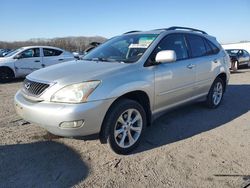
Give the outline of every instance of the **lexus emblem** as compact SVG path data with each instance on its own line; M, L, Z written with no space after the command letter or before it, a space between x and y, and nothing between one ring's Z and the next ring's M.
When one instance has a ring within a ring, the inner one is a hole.
M31 85L29 82L25 84L24 86L28 91Z

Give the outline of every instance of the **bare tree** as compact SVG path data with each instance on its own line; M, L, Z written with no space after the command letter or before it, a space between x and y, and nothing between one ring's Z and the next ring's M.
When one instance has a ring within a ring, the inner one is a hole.
M0 49L4 48L9 49L14 49L26 46L35 46L42 45L49 46L53 46L67 50L72 52L75 51L84 51L89 44L89 43L94 42L99 42L101 43L105 41L106 39L107 38L96 36L94 37L66 37L62 38L44 39L39 38L35 39L31 39L26 41L18 41L12 42L0 41Z

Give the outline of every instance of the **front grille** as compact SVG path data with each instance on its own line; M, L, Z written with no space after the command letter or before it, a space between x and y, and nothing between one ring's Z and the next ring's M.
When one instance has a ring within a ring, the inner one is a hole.
M25 79L23 83L23 91L29 95L36 96L38 96L42 94L50 85L45 83L37 82L26 79Z

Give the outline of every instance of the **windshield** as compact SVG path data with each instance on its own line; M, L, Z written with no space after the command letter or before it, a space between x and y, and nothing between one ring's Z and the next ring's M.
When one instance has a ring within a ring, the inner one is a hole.
M106 42L100 46L90 52L83 58L83 60L98 61L123 62L126 63L133 63L139 60L139 59L144 53L148 48L153 41L155 40L158 35L156 34L131 34L129 35L124 35L117 37L111 39Z
M22 48L18 48L20 49L17 49L7 54L5 57L12 57L10 56L14 55L24 49Z

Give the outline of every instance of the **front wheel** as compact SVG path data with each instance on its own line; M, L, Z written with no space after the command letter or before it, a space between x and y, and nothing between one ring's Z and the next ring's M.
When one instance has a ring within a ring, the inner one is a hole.
M206 103L209 108L217 108L220 104L222 100L224 93L224 87L225 87L223 82L221 78L216 78L211 87L207 96L207 98Z
M0 83L4 83L12 81L14 78L14 74L12 70L7 68L0 68Z
M123 99L117 102L108 113L106 119L104 123L105 128L108 128L108 143L113 151L119 154L127 154L137 147L140 141L143 134L146 123L146 115L145 111L141 105L137 102L132 100L127 99Z

